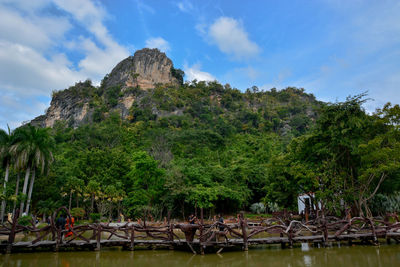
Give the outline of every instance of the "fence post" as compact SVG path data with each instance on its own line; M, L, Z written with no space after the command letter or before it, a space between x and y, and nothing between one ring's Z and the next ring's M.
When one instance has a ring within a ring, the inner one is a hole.
M293 230L291 229L289 229L289 236L288 234L289 242L289 248L293 248Z
M12 250L12 244L14 243L15 237L15 233L16 227L18 223L19 211L19 209L17 209L13 217L13 219L11 231L9 235L7 248L6 251L7 254L10 254Z
M242 232L243 238L243 242L244 244L243 249L244 251L248 251L248 241L247 232L246 228L247 224L244 218L244 214L242 211L240 214L240 224Z
M369 223L370 223L373 235L374 246L375 245L379 245L379 240L378 240L374 224L373 220L370 218L368 218Z
M98 251L101 249L101 227L100 223L97 224L96 239L96 246L95 250Z
M323 224L324 240L324 247L328 246L327 245L328 239L328 235L327 222L325 216L323 219Z
M285 247L285 242L281 241L281 249L284 249ZM284 239L282 238L284 237L283 233L280 233L280 238Z
M134 249L134 231L135 229L133 223L131 226L130 244L130 247L129 247L132 252Z
M387 227L386 227L385 228L385 235L387 244L391 244L391 240L389 236L387 236ZM384 220L385 226L386 226L390 223L389 222L389 218L387 213L384 218Z
M204 225L204 219L203 208L202 206L200 210L201 212L201 218L200 225L201 223L200 227L199 232L200 230L199 244L200 242L200 249L201 255L204 255L204 248L203 243L204 239L203 235Z
M173 245L174 238L173 233L173 225L171 223L171 212L172 211L168 210L167 220L168 224L168 234L169 240L171 244L168 248L172 250L174 248Z

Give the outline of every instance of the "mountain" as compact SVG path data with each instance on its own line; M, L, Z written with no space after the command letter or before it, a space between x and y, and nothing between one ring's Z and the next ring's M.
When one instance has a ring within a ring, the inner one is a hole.
M43 127L52 127L56 121L63 120L69 122L71 126L76 127L85 123L92 122L95 114L95 109L92 103L98 101L97 96L104 93L104 98L116 98L117 103L109 103L115 109L119 109L123 115L131 106L134 100L130 93L129 89L139 88L143 90L153 88L159 84L178 86L183 82L183 71L173 68L173 63L165 54L156 49L151 49L146 48L137 51L134 55L127 58L118 63L111 73L106 75L103 80L100 88L96 88L92 85L90 80L83 82L79 82L65 90L53 93L52 100L50 106L47 110L45 115L40 116L31 121L32 124Z
M65 90L53 93L51 104L45 114L32 120L32 124L44 127L52 127L51 132L56 143L55 162L47 176L38 177L37 183L41 189L33 197L33 203L46 199L58 200L71 179L78 178L85 187L96 184L103 194L119 193L125 199L120 203L124 213L133 218L140 216L144 207L151 208L153 216L161 216L167 209L174 207L173 214L185 214L201 206L217 212L233 212L249 204L259 202L266 196L270 163L286 150L292 138L305 134L314 124L323 103L316 100L312 94L308 94L302 89L291 87L281 90L274 89L263 91L254 86L243 92L227 84L223 85L215 81L211 82L195 81L183 83L183 71L174 68L172 61L157 49L144 49L136 52L134 56L123 60L103 79L100 86L93 86L90 80L79 82ZM82 207L89 203L76 194L77 206ZM96 203L100 213L104 203L100 198Z
M243 93L227 84L223 86L217 82L193 82L183 84L183 71L174 68L172 61L163 53L156 49L145 48L118 63L111 73L105 76L99 87L93 86L90 80L79 82L65 90L53 93L51 104L44 115L38 117L31 121L32 124L43 127L53 127L57 121L65 121L69 127L75 128L88 123L100 122L114 113L119 114L122 119L129 122L152 121L166 125L177 123L176 120L186 120L198 123L196 127L208 128L217 127L233 130L234 132L249 131L271 131L284 135L290 133L295 136L306 131L315 119L317 115L317 110L321 103L311 94L306 94L304 90L290 87L280 91L273 89L269 91L261 91L255 86ZM228 124L222 127L221 123Z

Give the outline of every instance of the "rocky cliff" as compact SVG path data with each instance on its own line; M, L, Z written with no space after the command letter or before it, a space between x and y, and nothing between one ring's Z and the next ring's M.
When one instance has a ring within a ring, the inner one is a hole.
M66 121L70 126L74 127L97 120L111 111L116 111L120 113L122 117L126 117L130 108L135 100L134 91L142 89L145 90L153 88L158 84L162 84L170 86L179 86L183 80L183 72L174 68L172 61L163 53L156 49L152 49L144 48L144 49L136 51L134 55L127 58L118 63L111 73L106 75L103 80L100 87L94 87L89 80L83 82L79 82L65 90L53 93L52 100L50 106L47 110L45 115L40 116L31 121L31 124L42 127L52 127L56 121Z
M106 88L118 85L121 85L129 87L134 87L138 86L142 89L148 89L153 88L157 84L168 84L179 85L179 82L177 78L173 76L173 70L174 70L172 61L163 53L156 49L150 49L146 48L136 52L134 55L127 58L120 62L104 80L104 84Z

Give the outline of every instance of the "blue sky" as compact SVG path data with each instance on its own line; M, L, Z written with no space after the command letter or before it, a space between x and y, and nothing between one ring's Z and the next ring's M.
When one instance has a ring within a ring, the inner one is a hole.
M373 100L368 102L364 107L371 112L387 102L400 103L399 85L400 81L400 2L396 0L347 1L337 0L248 1L130 0L99 0L0 0L0 127L4 129L8 123L13 128L43 113L50 103L51 91L64 89L78 81L89 78L97 83L121 60L144 47L157 47L164 52L173 60L175 67L183 69L186 74L186 80L217 80L242 90L254 85L266 90L274 87L281 89L290 86L301 87L321 100L334 102L367 91Z

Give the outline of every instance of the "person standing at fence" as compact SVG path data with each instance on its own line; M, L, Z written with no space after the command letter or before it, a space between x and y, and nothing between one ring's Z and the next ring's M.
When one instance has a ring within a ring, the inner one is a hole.
M56 222L56 226L59 232L60 230L61 232L65 229L65 225L66 221L65 220L64 215L60 215L57 219ZM61 237L63 234L64 233L61 233Z
M192 214L191 214L188 219L189 223L191 224L195 224L197 219L196 216L195 216Z
M220 223L219 226L219 231L224 231L225 228L226 227L220 224L224 224L224 219L220 213L218 216L219 217L218 222Z
M69 230L65 236L66 237L68 237L72 235L73 234L71 230L73 228L74 224L74 217L68 217L66 221L66 225L65 225L67 230Z

